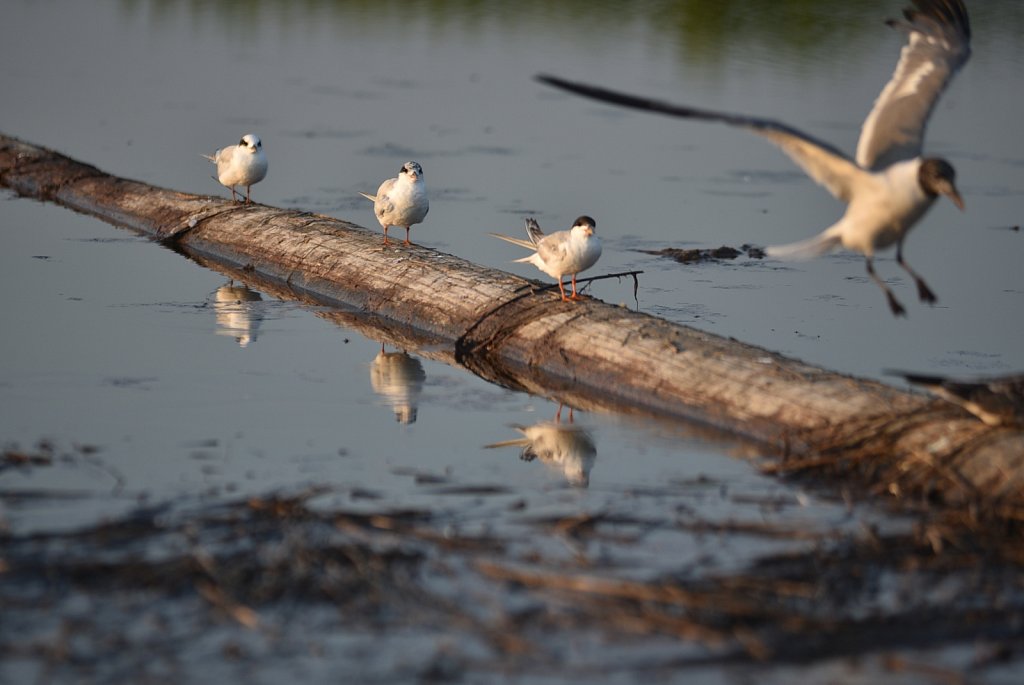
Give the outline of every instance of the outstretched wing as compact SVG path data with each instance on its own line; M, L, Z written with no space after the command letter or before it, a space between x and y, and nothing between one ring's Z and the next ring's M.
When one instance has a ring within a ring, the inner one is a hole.
M904 10L905 21L891 20L888 24L908 34L908 43L903 47L899 61L891 78L880 94L863 125L856 155L857 164L867 169L882 169L895 162L916 157L921 154L924 133L928 119L938 99L956 72L970 57L970 26L967 12L961 0L912 0L916 8Z
M780 122L741 115L694 108L622 93L595 86L573 82L549 75L538 75L537 79L546 84L586 97L608 103L675 117L715 121L747 129L766 138L778 146L815 181L825 187L838 199L848 203L857 180L865 174L850 158L832 146Z

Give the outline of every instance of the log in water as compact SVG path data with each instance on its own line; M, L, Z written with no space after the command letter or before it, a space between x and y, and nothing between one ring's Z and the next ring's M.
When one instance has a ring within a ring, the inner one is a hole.
M808 464L825 459L846 463L881 488L895 494L926 493L956 503L984 501L1016 516L1024 507L1024 432L1014 427L991 428L950 405L873 381L841 375L760 348L588 298L572 303L528 280L420 246L382 248L381 234L329 216L182 193L112 176L50 150L0 135L0 182L20 194L55 202L170 243L208 264L246 273L317 301L369 313L439 341L445 349L441 356L503 385L564 400L576 405L628 410L698 421L760 443L787 463Z

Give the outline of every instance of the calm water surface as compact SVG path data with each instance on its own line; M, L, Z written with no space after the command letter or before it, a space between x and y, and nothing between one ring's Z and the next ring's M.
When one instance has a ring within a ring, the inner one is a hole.
M0 49L5 64L32 53L35 59L1 75L3 130L129 177L190 192L223 193L200 156L251 131L261 134L272 166L255 190L258 201L328 213L373 226L370 208L356 191L373 189L410 157L422 162L433 197L430 218L413 232L416 241L532 277L532 267L509 263L518 254L486 233L519 231L525 214L560 229L583 211L595 216L606 247L600 270L642 269L642 309L843 371L878 377L886 367L962 372L1002 372L1023 368L1024 286L1019 272L1024 240L1019 230L1024 179L1024 138L1018 135L1023 54L1014 37L1024 14L1015 3L988 3L974 12L975 56L935 111L927 145L955 162L968 213L940 202L907 242L907 257L940 295L940 306L910 305L910 320L893 320L856 256L840 254L798 266L765 260L682 267L636 249L778 243L807 236L832 222L841 208L769 145L734 130L625 112L554 93L530 80L540 70L698 104L777 116L853 150L860 120L892 67L900 42L880 21L892 3L866 3L855 11L832 3L774 11L770 2L709 12L698 4L639 3L626 15L604 4L547 9L547 5L362 3L125 3L13 2L6 9L9 25L19 27ZM103 512L128 506L136 499L292 485L305 479L344 480L406 496L410 484L395 469L457 470L460 480L510 482L529 489L560 481L541 467L516 460L516 449L484 450L482 446L517 436L509 426L553 418L557 406L488 386L461 371L423 360L407 391L383 388L371 369L381 344L323 321L307 308L266 297L231 306L225 278L119 229L49 206L8 197L1 204L5 335L0 338L0 440L26 451L42 441L67 458L60 468L0 474L5 490L59 487L90 493L83 510ZM774 487L705 443L661 439L658 430L611 417L581 416L599 436L591 488L660 478L659 467L749 479L752 487ZM5 520L16 528L81 523L80 519L22 501L6 505ZM914 294L889 255L878 266L909 304ZM611 281L595 285L594 295L613 302L630 300L629 286ZM415 423L396 422L395 402L418 405ZM60 50L38 51L40 31Z
M640 309L853 374L881 377L885 367L967 373L1024 370L1024 235L1024 145L1021 129L1024 10L1014 1L973 3L975 56L940 103L930 126L927 147L955 163L968 212L939 202L906 243L906 257L940 295L939 307L922 306L889 254L877 266L909 307L909 320L894 320L858 258L842 254L799 265L741 259L734 263L680 266L637 249L783 243L809 236L833 222L842 208L769 144L734 130L616 110L552 92L530 80L541 70L697 105L775 116L853 151L861 120L893 67L901 39L882 24L902 3L721 3L632 3L625 14L617 4L337 2L7 2L0 49L0 130L87 161L109 172L188 192L225 194L200 156L253 131L262 137L270 162L269 177L252 191L258 202L317 211L375 227L369 204L360 198L412 158L424 164L432 213L412 240L534 278L532 267L509 263L520 255L487 232L518 233L527 214L557 230L583 212L596 217L606 251L595 273L642 268ZM661 483L695 484L691 503L704 518L757 518L768 515L750 500L780 496L795 504L772 514L774 522L813 521L838 528L879 522L875 513L824 501L755 472L751 449L677 425L577 412L574 425L587 429L594 447L572 465L522 461L517 447L485 447L518 436L514 427L554 420L558 404L496 388L458 369L391 347L320 317L317 309L260 294L123 230L68 211L5 194L0 202L0 282L6 295L0 303L0 443L7 449L53 455L53 466L0 470L0 525L17 532L72 528L152 502L190 503L323 482L336 486L349 506L419 505L452 510L465 528L516 525L508 506L524 501L526 512L663 509L631 501L628 492ZM701 553L715 569L740 564L766 549L758 540L724 544L693 538L634 562L645 574ZM488 498L457 497L430 485L439 481L460 486L501 485L502 491ZM594 285L593 295L612 302L631 302L631 286L610 281Z

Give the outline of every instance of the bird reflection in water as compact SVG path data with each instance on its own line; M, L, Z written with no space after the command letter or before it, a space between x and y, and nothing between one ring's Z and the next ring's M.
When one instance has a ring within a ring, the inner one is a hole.
M263 318L262 308L254 307L252 303L263 301L261 295L242 284L236 285L231 281L216 290L213 305L215 309L218 335L233 337L242 348L257 340L257 332Z
M521 438L486 445L485 448L494 448L514 446L523 448L519 457L526 462L538 459L552 470L560 472L571 486L585 488L589 486L590 474L596 458L596 447L589 432L573 423L573 411L570 407L568 423L561 423L562 406L560 405L554 421L544 421L528 426L515 425L511 426L522 434Z
M404 351L387 353L382 342L380 352L371 363L371 384L374 392L381 396L394 409L396 420L402 424L413 424L417 418L417 403L423 388L426 376L421 362Z

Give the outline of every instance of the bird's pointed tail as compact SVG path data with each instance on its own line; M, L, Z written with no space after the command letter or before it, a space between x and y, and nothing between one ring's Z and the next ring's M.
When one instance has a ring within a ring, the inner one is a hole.
M530 440L526 438L516 438L518 439L513 439L490 444L484 446L485 449L490 449L506 447L524 447L530 445Z
M786 260L808 260L830 252L840 245L841 237L838 230L831 228L819 234L806 240L784 245L767 247L765 253L769 256Z
M489 235L522 247L535 251L536 249L536 245L529 241L500 234L494 233L490 233Z
M529 445L532 442L524 435L523 437L502 441L490 444L484 446L485 449L489 449L512 446L519 447L524 447ZM521 433L525 432L525 426L514 424L510 426Z
M534 245L540 242L544 235L544 234L537 221L532 217L530 217L525 220L527 232L530 240Z
M377 199L375 195L372 195L359 191L359 194L365 198L375 203Z

